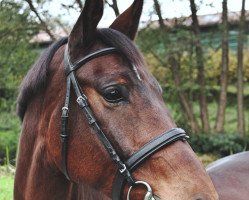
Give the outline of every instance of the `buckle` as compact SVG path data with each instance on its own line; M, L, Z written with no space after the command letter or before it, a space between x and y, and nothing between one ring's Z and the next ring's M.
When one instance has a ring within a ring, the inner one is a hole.
M62 111L68 111L69 110L68 107L64 107L66 106L62 107Z
M63 108L62 106L62 113L61 117L63 118L67 118L68 117L68 113L69 111L68 107L64 106Z
M125 164L122 164L122 167L124 168L119 169L119 170L121 174L125 172L127 168Z
M85 95L83 94L76 99L78 100L76 100L80 107L83 108L87 106L88 106L87 99Z

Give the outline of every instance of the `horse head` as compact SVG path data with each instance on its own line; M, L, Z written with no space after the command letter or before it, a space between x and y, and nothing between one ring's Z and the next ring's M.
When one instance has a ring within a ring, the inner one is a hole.
M177 129L166 107L162 97L162 89L156 80L147 69L143 58L133 41L136 34L143 5L143 0L136 0L128 9L115 19L109 28L102 29L96 28L103 14L103 0L86 0L84 8L71 32L66 45L61 44L54 53L48 65L46 85L39 96L37 90L34 94L33 100L26 106L23 121L23 132L30 130L29 122L33 117L36 122L39 141L33 144L41 143L46 161L44 165L48 167L63 180L64 187L72 183L78 185L83 184L100 191L108 197L112 196L112 187L118 187L120 194L116 194L114 189L113 198L120 199L122 195L127 196L128 184L133 185L129 194L130 199L142 199L145 195L147 186L152 189L154 197L150 198L181 200L217 200L218 198L211 181L202 165L187 142L185 132L181 129ZM19 97L19 104L23 101L23 97ZM137 159L134 165L130 163ZM121 177L118 181L116 176Z

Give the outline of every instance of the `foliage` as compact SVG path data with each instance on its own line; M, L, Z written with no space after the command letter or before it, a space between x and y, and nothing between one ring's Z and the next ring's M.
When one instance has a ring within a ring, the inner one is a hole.
M38 26L34 20L30 18L30 14L29 10L22 8L22 4L7 0L3 0L0 4L0 22L0 69L1 67L0 76L0 106L1 110L10 110L10 104L13 104L13 100L16 95L16 89L30 65L31 65L34 59L37 55L37 53L33 51L30 51L31 47L30 39L38 30Z
M192 133L191 128L188 123L188 119L185 119L180 102L174 94L175 91L173 89L167 88L164 94L167 94L166 99L166 103L173 118L177 125L178 126L184 128L188 133ZM230 86L228 95L229 99L228 105L226 109L225 117L225 121L224 134L227 134L236 135L237 127L236 102L235 104L236 99L236 95L234 92L234 86ZM216 117L217 109L217 102L213 98L209 99L208 108L208 112L210 113L209 118L210 123L211 127L214 127ZM199 107L197 102L193 100L193 109L195 114L198 115L199 111ZM247 120L249 116L247 112L246 115ZM247 97L247 102L249 99L249 94ZM246 126L248 126L248 121L246 121ZM245 85L247 89L249 85ZM200 120L198 117L198 121L200 124Z
M216 160L220 158L220 157L219 155L209 154L211 153L205 154L203 154L197 153L197 155L200 160L203 164L205 166L207 166Z
M220 71L221 61L221 57L222 53L221 49L216 50L210 49L208 49L206 53L206 57L209 59L206 59L206 76L209 81L210 85L217 85L217 84L219 81ZM237 78L237 56L235 52L230 50L229 55L229 75L228 73L229 79L229 83L232 84L236 82ZM248 49L245 49L244 52L244 79L245 81L249 80L249 58Z
M2 112L0 115L0 164L2 164L6 163L6 149L7 147L9 151L9 155L10 163L13 164L15 163L15 160L17 148L18 138L20 130L20 124L18 118L14 115L16 114L12 113Z
M15 115L15 101L17 93L17 89L28 69L33 62L37 55L37 51L30 51L33 47L30 41L33 35L37 33L39 27L33 18L30 17L30 11L23 8L22 2L16 2L8 0L2 0L0 3L0 43L0 111L0 163L4 163L6 160L6 148L9 148L10 159L11 163L14 163L16 152L18 139L18 135L20 131L20 126L19 121Z
M198 95L200 91L200 86L197 82L197 77L196 56L193 49L193 39L192 32L184 26L167 27L166 31L162 30L154 24L140 31L136 42L142 51L149 66L150 70L159 81L164 90L163 96L167 104L172 104L173 115L178 124L180 124L189 130L188 118L187 120L182 111L183 109L179 97L179 93L185 92L190 102L194 102L198 101ZM220 89L220 72L222 52L220 48L221 42L221 36L219 27L211 30L210 34L206 33L203 33L202 42L204 47L204 53L205 79L206 84L205 89L207 97L208 103L212 103L218 100ZM230 88L236 88L237 75L237 55L233 48L229 50L229 65L228 84L230 85L228 88L228 104L233 106L236 108L236 91L231 93ZM169 56L174 56L179 63L179 68L178 72L181 79L180 86L175 84L173 77L173 71L168 61ZM249 58L248 49L244 49L244 81L249 80ZM199 108L194 110L198 121L200 121L201 108ZM210 117L211 122L215 121L217 110L211 110L213 111L208 113L215 116ZM235 125L231 130L236 130L236 123L234 121L233 125ZM234 109L232 116L236 116L236 109ZM247 98L247 90L245 90L244 97ZM230 123L225 125L226 126L232 125ZM180 102L177 106L176 102ZM231 115L226 117L231 118Z
M144 54L149 67L152 72L158 79L162 85L168 84L172 85L172 74L169 65L167 61L167 57L175 53L179 54L182 78L184 83L183 87L186 89L193 89L193 86L197 92L198 86L199 85L195 85L195 80L197 75L197 71L195 67L194 61L196 60L195 56L192 51L192 40L191 36L189 32L183 29L179 29L175 30L170 33L163 34L159 29L146 28L140 31L136 42ZM211 44L206 44L204 53L205 57L205 73L207 80L207 85L211 88L219 85L220 70L221 62L221 48L213 48ZM230 49L229 56L229 83L232 84L236 82L236 77L237 57L236 52ZM245 81L249 80L249 58L248 49L244 49L244 63ZM166 45L163 45L163 42L166 42ZM178 34L173 34L176 32Z
M192 134L190 138L190 143L194 151L200 153L204 154L205 153L209 153L221 156L226 156L235 153L243 151L247 149L249 149L249 140L244 138L242 138L238 135L232 134L234 135L228 134Z
M151 49L160 56L166 56L171 53L171 54L176 53L183 52L192 48L191 44L191 35L189 31L180 27L176 27L164 32L159 28L160 27L156 28L147 27L139 31L137 41L136 41L143 52L147 53L151 52ZM156 35L157 37L154 36Z

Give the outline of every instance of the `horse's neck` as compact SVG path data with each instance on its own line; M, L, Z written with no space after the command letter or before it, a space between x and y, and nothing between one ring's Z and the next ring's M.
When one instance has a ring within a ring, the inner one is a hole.
M87 200L107 200L108 198L103 197L100 193L88 187L85 187L81 185L79 186L68 181L62 173L57 169L49 164L45 147L45 142L43 137L39 131L39 108L37 104L29 107L29 112L26 112L26 119L23 123L23 128L20 140L19 147L19 155L17 163L16 174L15 179L14 200L29 200L34 199L38 200L49 199L59 199L63 200L69 199L78 200L76 199Z
M99 192L87 186L80 185L82 186L77 186L78 192L78 199L81 200L111 200L111 199L103 195Z
M43 138L39 136L38 131L38 123L36 123L36 119L29 118L29 122L28 122L24 121L23 125L23 129L20 140L19 153L17 164L15 180L15 185L14 196L16 200L23 199L27 200L32 199L69 199L67 198L72 192L72 187L60 172L56 172L55 169L51 168L46 160L45 144Z

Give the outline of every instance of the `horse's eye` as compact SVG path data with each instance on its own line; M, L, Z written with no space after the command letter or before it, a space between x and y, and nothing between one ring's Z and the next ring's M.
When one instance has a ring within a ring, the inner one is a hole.
M125 87L123 86L112 86L105 88L102 95L103 95L104 99L107 101L111 103L117 103L123 101L125 101L127 97L127 91Z

